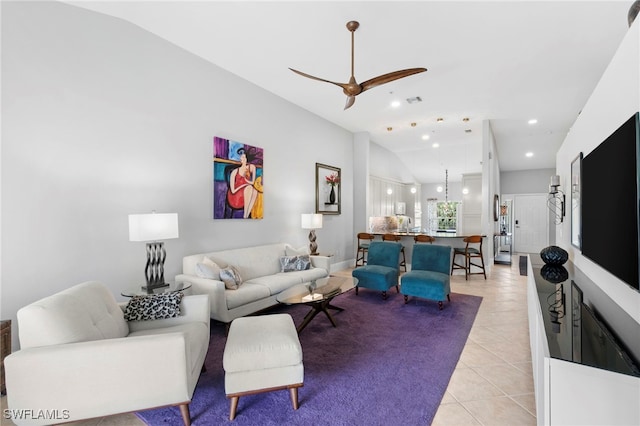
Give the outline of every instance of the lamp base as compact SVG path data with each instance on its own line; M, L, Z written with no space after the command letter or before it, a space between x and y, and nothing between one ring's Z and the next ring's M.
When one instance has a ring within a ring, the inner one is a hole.
M152 242L146 244L147 260L145 270L146 285L141 288L148 291L169 286L169 284L165 283L164 276L164 262L166 258L166 252L162 242Z
M310 250L310 255L318 255L315 231L316 230L312 229L309 234L309 238L310 244L309 246Z

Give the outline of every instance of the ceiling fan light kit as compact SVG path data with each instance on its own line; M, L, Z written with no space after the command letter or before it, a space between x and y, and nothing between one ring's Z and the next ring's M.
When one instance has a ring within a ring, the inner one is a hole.
M342 88L344 93L347 97L346 103L344 109L348 109L354 104L356 96L365 91L380 85L388 83L408 76L427 71L427 68L413 68L396 71L381 75L368 80L361 83L357 83L354 74L354 34L360 24L356 21L349 21L346 25L347 29L351 32L351 74L348 83L343 83L335 82L324 79L290 68L291 71L308 78L332 84Z

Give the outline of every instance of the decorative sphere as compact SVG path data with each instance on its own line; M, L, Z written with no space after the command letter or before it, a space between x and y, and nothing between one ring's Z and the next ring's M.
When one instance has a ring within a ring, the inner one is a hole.
M551 265L563 265L568 259L568 254L565 250L560 247L556 246L549 246L541 250L540 255L542 259L546 264Z
M567 280L569 276L568 272L564 266L560 265L547 264L542 267L540 272L542 277L546 280L554 284L558 284Z

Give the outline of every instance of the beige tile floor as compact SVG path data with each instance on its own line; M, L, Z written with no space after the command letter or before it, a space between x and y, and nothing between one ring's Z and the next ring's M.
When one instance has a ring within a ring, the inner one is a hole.
M478 274L465 281L464 275L453 275L452 292L482 296L483 300L462 354L432 424L436 426L449 425L536 425L535 405L527 319L526 290L526 277L519 275L518 256L514 254L512 265L494 265L486 281ZM124 414L72 423L77 426L114 426L145 425L133 414ZM2 397L2 409L6 409L6 397ZM2 426L14 424L2 418ZM350 275L350 269L338 273Z

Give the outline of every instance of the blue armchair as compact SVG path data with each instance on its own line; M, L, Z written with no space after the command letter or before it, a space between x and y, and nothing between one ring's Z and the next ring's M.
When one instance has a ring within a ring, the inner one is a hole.
M387 290L394 286L399 293L398 281L399 269L399 258L402 244L395 242L383 242L375 241L370 243L368 250L368 257L366 265L357 268L352 271L352 276L359 280L355 288L357 296L359 287L382 291L382 295L383 299L387 300Z
M440 311L443 307L443 302L445 298L450 301L450 282L449 267L451 262L452 248L448 246L431 245L423 244L416 244L413 249L412 262L412 266L411 271L404 274L401 279L401 292L404 296L405 303L408 303L408 296L413 296L437 301Z

